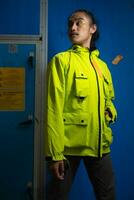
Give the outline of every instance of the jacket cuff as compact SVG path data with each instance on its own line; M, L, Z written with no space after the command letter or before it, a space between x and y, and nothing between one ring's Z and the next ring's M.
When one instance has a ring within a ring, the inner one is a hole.
M65 156L62 154L59 155L59 154L55 155L52 155L52 161L55 161L66 160Z

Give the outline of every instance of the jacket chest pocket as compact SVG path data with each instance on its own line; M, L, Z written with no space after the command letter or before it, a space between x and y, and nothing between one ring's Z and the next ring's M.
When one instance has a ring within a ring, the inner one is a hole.
M83 97L83 99L88 96L89 92L89 82L88 77L85 73L81 72L75 72L75 90L76 94L75 92L76 97L78 97L82 99Z

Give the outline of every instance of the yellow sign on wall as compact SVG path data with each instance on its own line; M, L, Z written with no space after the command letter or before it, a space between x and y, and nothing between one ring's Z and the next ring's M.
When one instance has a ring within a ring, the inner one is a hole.
M25 110L25 68L21 67L0 67L0 111L21 111Z

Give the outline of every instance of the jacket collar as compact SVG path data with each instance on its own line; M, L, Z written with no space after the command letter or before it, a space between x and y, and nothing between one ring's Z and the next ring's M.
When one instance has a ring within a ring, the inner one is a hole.
M79 45L73 45L71 49L73 51L77 53L82 53L86 52L84 53L88 52L89 54L89 51L91 55L96 56L98 57L99 55L99 51L100 50L96 49L90 52L89 49L90 48L83 47Z

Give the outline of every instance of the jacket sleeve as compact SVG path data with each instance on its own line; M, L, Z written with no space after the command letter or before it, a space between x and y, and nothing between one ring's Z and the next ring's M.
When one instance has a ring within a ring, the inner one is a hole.
M64 72L64 68L60 58L56 55L50 62L48 65L47 76L47 98L46 117L46 123L45 146L45 150L46 156L50 156L52 160L56 161L57 160L63 160L64 158L63 152L64 150L64 131L63 116L62 116L64 104L64 89L65 85Z
M104 83L105 99L105 110L107 114L106 113L105 119L106 117L106 121L109 125L109 123L114 123L116 121L117 117L117 112L115 107L113 103L113 101L115 98L114 89L112 79L111 74L108 68L106 70L106 74L104 78Z

